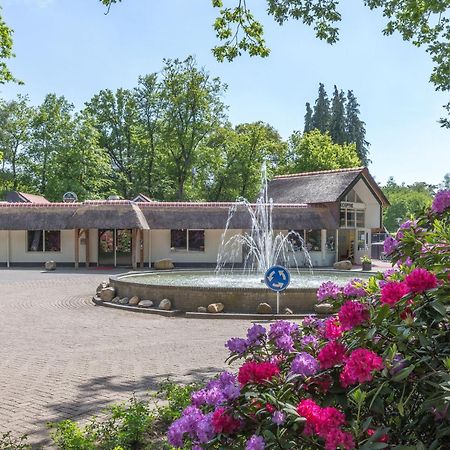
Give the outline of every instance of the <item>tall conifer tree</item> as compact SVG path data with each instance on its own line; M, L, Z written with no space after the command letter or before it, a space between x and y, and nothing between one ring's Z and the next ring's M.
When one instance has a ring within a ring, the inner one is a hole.
M370 144L366 141L365 137L366 133L365 124L359 117L360 112L358 103L353 91L349 90L347 95L346 112L346 143L355 143L357 152L363 165L367 166L371 160L368 157L369 152L368 148Z
M339 144L344 144L346 141L346 131L345 108L345 95L343 91L339 91L336 85L334 87L334 92L332 102L330 124L329 129L330 135L334 143Z
M304 133L306 133L312 130L312 109L309 102L307 102L306 105L306 113L304 117Z
M329 102L327 94L323 83L320 83L319 86L318 97L315 104L314 108L314 112L312 118L312 129L317 129L323 133L325 133L329 128L330 115L329 106Z

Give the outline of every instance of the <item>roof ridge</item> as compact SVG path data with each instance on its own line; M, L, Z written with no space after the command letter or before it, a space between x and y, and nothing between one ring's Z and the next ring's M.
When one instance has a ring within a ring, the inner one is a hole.
M366 168L363 166L359 166L361 167L349 168L334 169L319 171L302 172L293 174L279 175L276 176L272 179L277 179L292 178L304 176L322 174L351 172L355 172L364 170Z

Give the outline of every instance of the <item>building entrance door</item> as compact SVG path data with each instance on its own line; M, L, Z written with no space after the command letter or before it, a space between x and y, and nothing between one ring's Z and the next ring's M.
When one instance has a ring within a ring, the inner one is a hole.
M132 233L130 229L121 229L117 230L111 229L98 229L98 265L126 266L132 266Z

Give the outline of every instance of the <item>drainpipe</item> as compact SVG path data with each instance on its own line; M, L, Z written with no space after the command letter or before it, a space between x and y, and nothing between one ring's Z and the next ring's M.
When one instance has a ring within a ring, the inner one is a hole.
M150 229L147 231L148 235L148 264L149 270L151 267L151 263L152 257L151 252L152 254L152 230Z
M339 229L336 229L335 247L335 262L338 262L339 260Z

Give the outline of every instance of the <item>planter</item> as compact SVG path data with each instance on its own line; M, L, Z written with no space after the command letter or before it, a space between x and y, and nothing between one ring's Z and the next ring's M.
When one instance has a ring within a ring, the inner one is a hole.
M372 262L363 262L362 265L362 270L364 271L368 271L372 270Z

